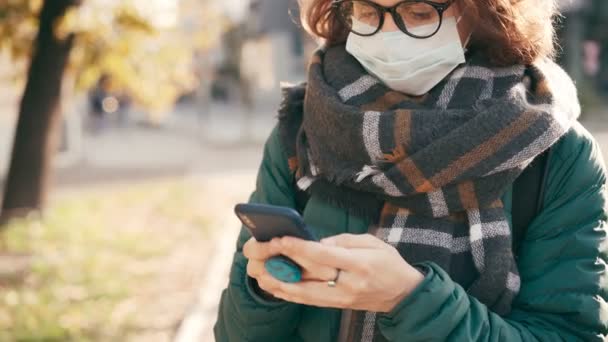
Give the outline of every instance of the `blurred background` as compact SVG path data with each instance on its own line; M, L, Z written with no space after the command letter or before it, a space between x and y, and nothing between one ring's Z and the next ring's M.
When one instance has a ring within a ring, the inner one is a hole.
M2 207L0 214L0 341L212 341L211 328L215 318L219 293L225 284L238 227L231 209L236 202L245 201L253 188L264 140L275 124L280 82L298 82L305 79L306 61L316 45L298 25L297 0L0 0L0 183ZM563 16L559 21L559 61L578 84L583 108L582 121L608 152L608 0L559 0Z

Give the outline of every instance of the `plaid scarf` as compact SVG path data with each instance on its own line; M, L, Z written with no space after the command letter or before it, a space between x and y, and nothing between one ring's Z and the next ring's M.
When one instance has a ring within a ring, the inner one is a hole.
M371 220L370 232L395 247L411 265L429 260L441 267L470 294L500 315L507 315L520 287L520 280L511 247L511 234L501 197L531 161L554 143L569 129L580 113L575 87L569 77L553 62L544 60L530 66L492 67L481 55L473 55L425 96L413 98L391 90L365 71L360 64L340 46L319 49L311 60L307 84L284 88L284 100L279 113L281 139L299 188L351 213ZM384 341L376 326L376 313L355 311L343 315L348 321L347 341Z

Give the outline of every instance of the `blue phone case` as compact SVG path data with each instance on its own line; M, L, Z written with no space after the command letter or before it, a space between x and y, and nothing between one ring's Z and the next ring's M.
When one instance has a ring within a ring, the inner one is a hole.
M296 283L301 281L302 271L300 266L290 259L284 256L277 256L267 260L265 263L265 268L271 275L277 279L287 283Z
M306 225L298 212L291 208L278 206L258 204L238 204L235 208L235 212L244 225L256 239L261 242L266 242L276 237L288 236L292 236L306 240L317 241L316 237ZM292 260L284 256L277 256L267 260L265 264L266 270L274 277L284 282L294 283L301 281L302 268Z

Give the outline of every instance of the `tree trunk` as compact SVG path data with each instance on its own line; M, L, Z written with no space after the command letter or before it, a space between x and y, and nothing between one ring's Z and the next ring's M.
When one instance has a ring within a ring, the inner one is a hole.
M81 0L45 0L39 16L39 31L35 41L25 89L20 105L19 115L8 175L6 181L0 222L15 217L23 217L30 213L43 210L51 178L52 160L56 150L56 137L61 117L60 104L63 75L67 65L74 38L70 36L63 40L57 38L55 30L56 25L70 7L78 5Z

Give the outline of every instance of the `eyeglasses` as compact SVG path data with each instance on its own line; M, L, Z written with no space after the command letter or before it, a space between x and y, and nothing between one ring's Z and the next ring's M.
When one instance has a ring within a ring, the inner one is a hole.
M351 32L361 36L371 36L380 31L383 26L386 13L390 13L395 23L402 32L412 37L420 39L430 38L438 32L442 25L444 13L456 0L449 0L441 2L422 0L408 0L402 1L391 7L385 7L368 0L334 0L332 6L337 13L340 20L348 27Z

